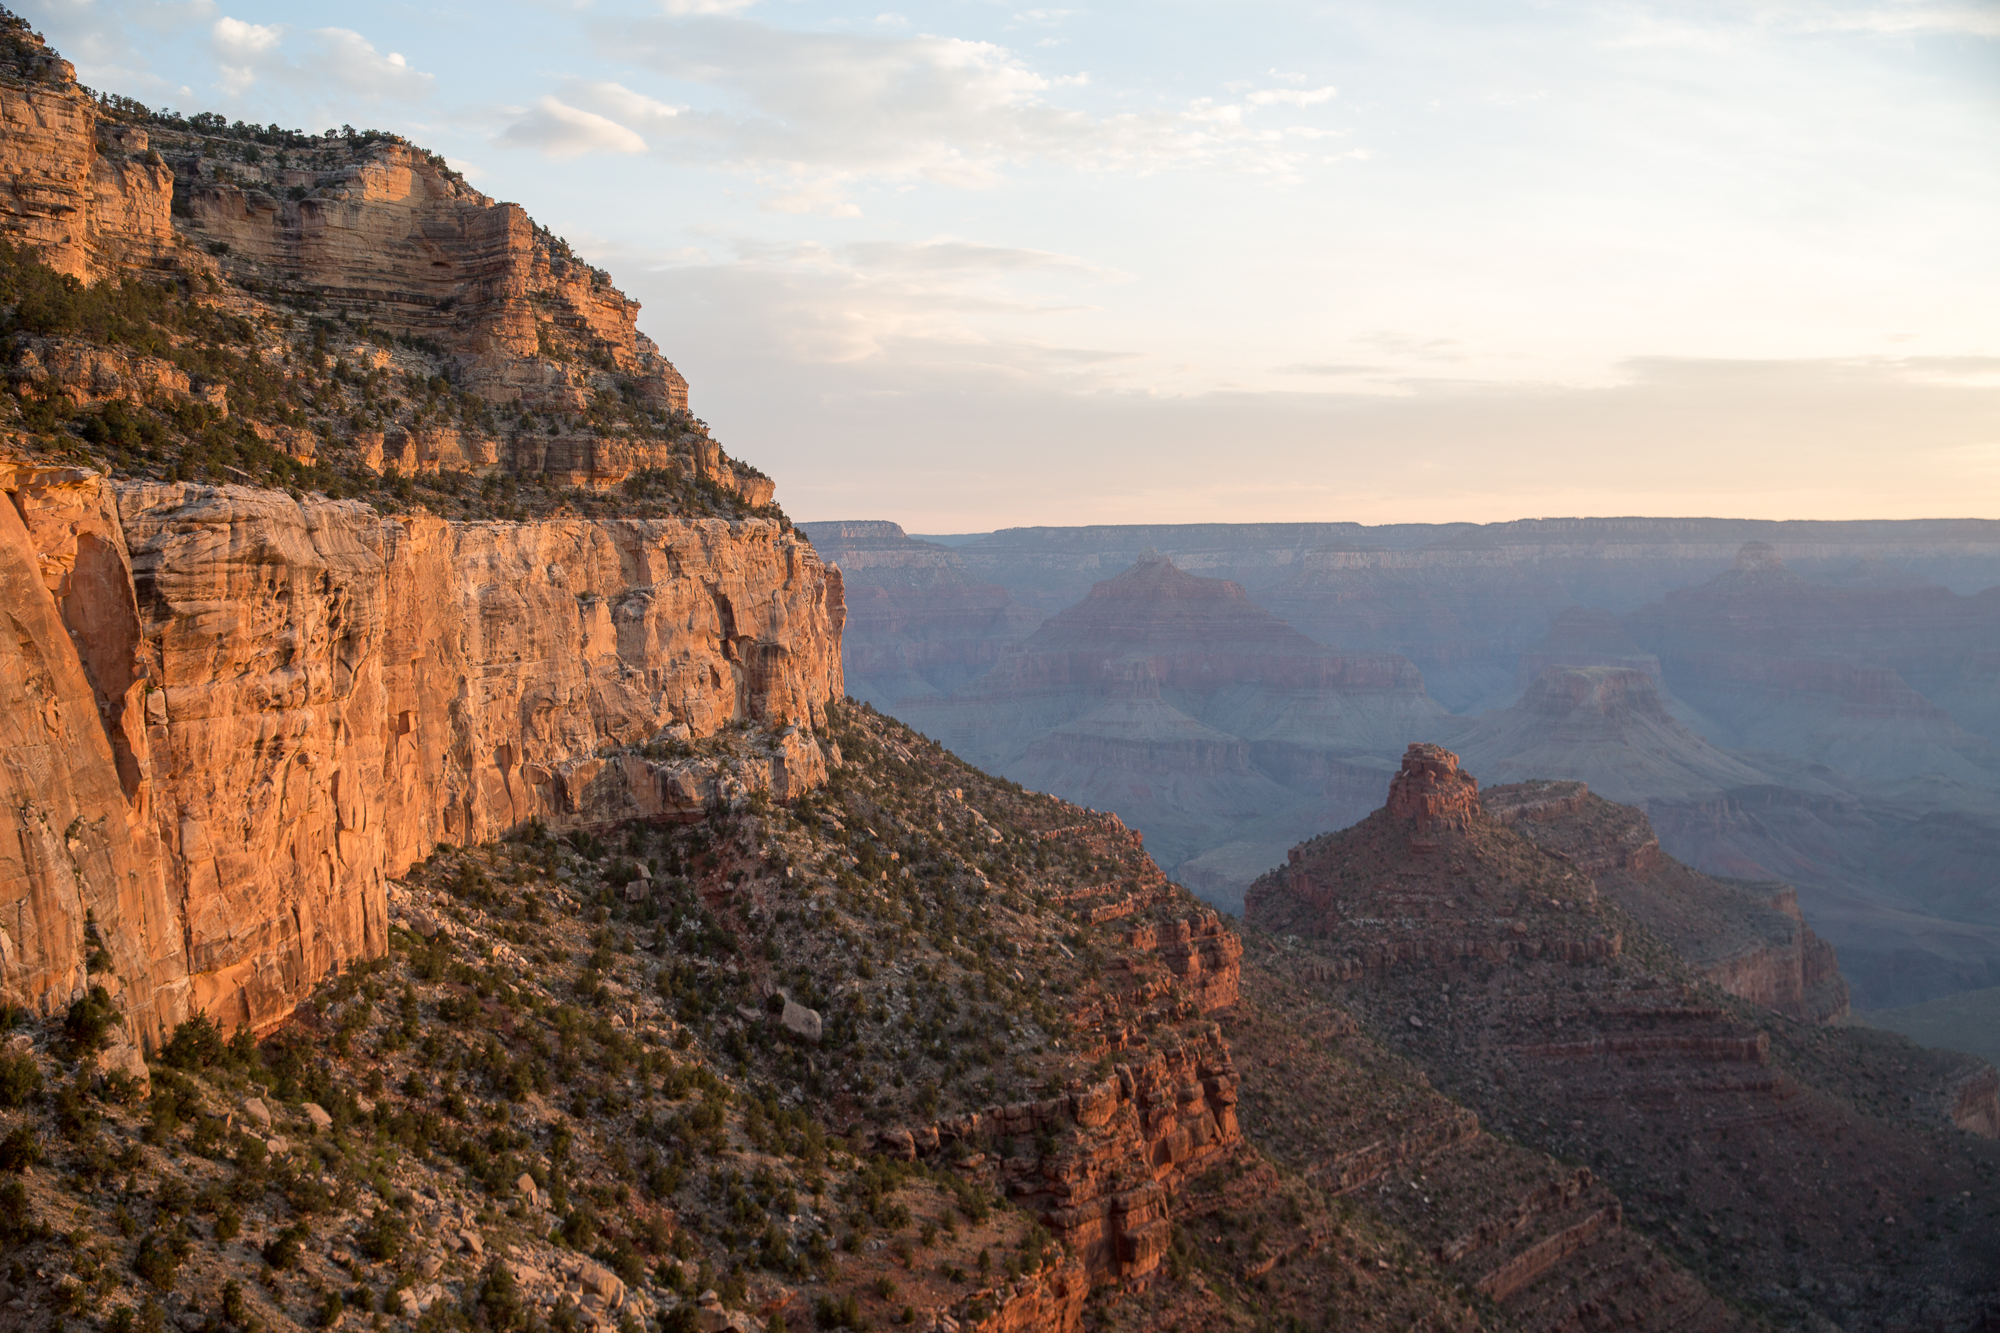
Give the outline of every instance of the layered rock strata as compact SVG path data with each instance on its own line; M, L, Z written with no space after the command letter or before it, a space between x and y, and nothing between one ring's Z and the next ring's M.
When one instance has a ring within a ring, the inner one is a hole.
M1721 881L1697 872L1665 855L1643 811L1600 798L1581 782L1530 782L1488 789L1483 800L1489 814L1590 877L1598 888L1723 991L1805 1023L1833 1023L1848 1014L1848 991L1834 948L1805 924L1794 889L1785 884Z
M604 824L637 816L690 816L754 789L789 798L820 780L826 760L813 733L839 689L840 583L805 542L771 521L456 523L250 489L106 484L92 474L7 471L8 613L33 629L6 680L19 698L8 822L35 848L12 878L16 915L4 983L8 1000L43 1010L68 1003L83 981L82 920L94 911L138 1031L150 1039L197 1009L229 1025L268 1026L329 968L384 947L383 881L439 844L487 841L535 817L556 825ZM745 743L704 754L703 739L746 726ZM69 827L70 853L47 829Z
M380 133L310 136L223 123L220 118L156 116L121 98L99 102L75 82L73 69L10 16L0 63L0 237L30 246L55 270L83 281L145 279L172 283L252 325L257 373L291 381L285 410L259 418L265 443L309 464L332 451L373 471L528 475L562 486L611 487L645 472L672 472L736 495L753 510L772 502L773 483L753 468L727 459L690 414L687 382L636 323L640 305L517 206L483 196L436 155ZM232 385L174 364L180 352L140 356L66 336L17 346L10 378L17 393L62 394L74 405L200 401L227 417ZM326 370L341 384L367 384L360 412L327 397ZM481 414L436 410L445 389L491 408ZM338 418L306 429L304 417L321 411Z
M1723 1293L1755 1297L1784 1320L1838 1318L1874 1326L1920 1305L1946 1324L1984 1319L2000 1249L1957 1229L1969 1186L1974 1209L1993 1206L1994 1143L1959 1130L1984 1130L1978 1062L1852 1029L1799 1024L1710 986L1668 940L1697 955L1722 897L1662 863L1637 812L1614 816L1579 788L1501 792L1508 825L1480 808L1466 828L1419 832L1415 818L1383 810L1355 827L1302 845L1292 863L1251 887L1249 921L1303 940L1301 970L1487 1123L1537 1149L1591 1164L1627 1201L1626 1215ZM1760 946L1773 961L1748 980L1807 1017L1829 1016L1825 954L1801 929ZM1726 975L1783 906L1738 892L1743 931L1723 930L1703 969Z
M1235 838L1254 837L1267 866L1301 829L1337 823L1350 787L1347 759L1403 744L1442 716L1411 664L1396 656L1346 654L1313 642L1252 602L1238 584L1189 574L1154 552L1094 588L1087 598L1050 619L980 678L944 698L903 699L896 712L968 756L1025 783L1119 815L1148 832L1151 850L1170 869ZM1274 818L1283 826L1277 834L1261 825Z
M173 175L156 154L149 154L145 132L116 125L101 125L97 102L75 82L74 66L47 48L36 34L10 24L0 38L7 50L0 54L0 181L0 232L36 248L52 268L83 281L116 275L130 265L153 262L173 244L171 212Z
M843 644L843 664L849 692L853 696L893 712L896 701L906 697L948 694L989 671L1007 650L1029 637L1044 616L1014 601L1002 587L971 578L958 554L946 546L911 538L898 525L878 520L802 524L824 558L842 569L848 601L848 622Z

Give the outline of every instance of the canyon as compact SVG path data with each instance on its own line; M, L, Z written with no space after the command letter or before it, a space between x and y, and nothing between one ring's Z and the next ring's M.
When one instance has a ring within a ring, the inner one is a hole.
M1619 518L1474 525L1191 525L1012 530L927 545L992 598L1050 610L1122 560L1150 552L1194 575L1224 575L1297 633L1349 655L1393 655L1408 663L1428 706L1374 731L1325 716L1292 729L1307 741L1289 755L1274 733L1252 748L1230 722L1176 706L1208 730L1165 716L1142 678L1101 687L1106 712L1090 725L1058 712L1025 725L1050 727L1048 738L1000 746L979 727L1024 725L1021 698L995 695L981 723L975 685L910 690L878 703L1019 777L1120 814L1147 832L1173 874L1222 909L1237 910L1244 888L1301 837L1362 818L1409 740L1440 738L1498 779L1573 779L1650 811L1670 852L1720 876L1790 883L1807 918L1842 950L1859 1008L1905 1005L2000 981L2000 943L1982 864L2000 830L1988 661L2000 630L2000 603L1984 590L2000 580L2000 528L1982 522L1774 523ZM933 599L923 619L902 622L897 653L951 657L951 616ZM1008 645L989 620L976 649L1000 671Z
M7 699L1 988L11 1002L51 1014L108 983L137 1043L151 1049L190 1014L268 1029L328 972L386 948L385 883L441 842L485 841L535 818L559 827L643 816L692 816L743 791L801 792L825 772L814 729L840 688L840 578L770 505L771 483L726 456L686 415L686 384L635 326L637 307L520 213L466 188L434 156L392 139L293 137L291 160L224 126L149 119L99 105L31 35L10 29L13 59L0 90L11 184L0 232L41 252L60 278L139 303L130 282L152 280L214 298L180 320L214 319L247 350L220 356L184 333L156 341L162 356L137 356L54 319L52 333L14 335L9 426L0 442L0 542L13 624L0 686ZM290 490L176 481L127 451L115 476L80 463L75 435L37 436L38 403L103 424L108 407L185 422L211 440L224 423L315 467L337 453L354 469L483 470L488 477L603 488L647 470L701 484L715 498L682 517L480 523ZM699 744L737 726L760 733L740 754L702 756ZM551 430L501 429L487 403ZM343 418L350 357L362 410ZM92 941L109 954L108 975L90 975ZM410 403L373 394L376 382L412 392ZM624 416L587 412L617 394Z
M1572 780L1481 791L1450 750L1409 741L1457 734L1409 653L1300 632L1244 587L1309 589L1366 540L1470 550L1496 534L1464 525L1030 534L953 546L878 523L792 525L763 473L723 451L610 275L419 147L375 131L312 136L94 98L23 23L0 10L0 279L9 393L0 396L0 1030L0 1327L536 1329L918 1327L933 1333L1077 1333L1089 1326L1722 1330L1907 1308L1940 1326L1990 1323L1994 1252L1968 1221L1993 1204L2000 1108L1990 1067L1830 1025L1848 1005L1836 958L1784 884L1714 879L1668 856L1649 816ZM1671 687L1681 660L1537 586L1405 604L1410 617L1547 615L1548 652L1487 732L1493 748L1715 812L1770 768L1704 741ZM1973 578L1982 528L1859 528L1849 538ZM1187 891L1206 857L1252 887L1241 928ZM1595 537L1533 527L1507 549L1541 578ZM1849 1170L1823 1202L1799 1197L1812 1143ZM1867 1232L1858 1280L1831 1272L1829 1232Z
M1195 881L1185 862L1273 822L1294 835L1355 818L1350 795L1358 770L1371 787L1378 771L1366 758L1443 716L1407 660L1388 654L1348 654L1313 642L1258 606L1233 582L1190 574L1158 554L1146 554L1128 570L1096 584L1086 599L1048 619L983 675L947 695L902 698L895 713L984 767L1091 807L1109 809L1147 833L1149 849L1172 874Z
M1574 783L1503 787L1482 794L1449 750L1413 744L1381 810L1353 827L1305 842L1250 890L1246 922L1273 937L1287 972L1352 1012L1365 1030L1487 1121L1530 1147L1589 1164L1627 1201L1627 1219L1703 1275L1752 1291L1770 1317L1788 1323L1824 1318L1849 1328L1986 1318L1997 1252L1989 1230L1974 1224L1996 1183L1991 1068L1972 1058L1928 1051L1866 1030L1824 1025L1844 1008L1829 954L1771 886L1724 885L1666 859L1638 811L1611 805ZM1784 1221L1745 1226L1749 1212Z

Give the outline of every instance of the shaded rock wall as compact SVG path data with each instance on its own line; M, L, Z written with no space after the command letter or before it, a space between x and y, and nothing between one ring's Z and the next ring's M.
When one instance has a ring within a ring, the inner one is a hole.
M581 826L632 817L690 815L758 788L789 797L821 780L826 760L812 733L839 692L840 583L804 542L771 520L452 523L238 487L106 485L90 474L2 472L10 496L6 612L18 629L6 665L15 788L52 797L35 809L13 802L15 916L1 986L9 1000L47 1010L66 1004L80 982L82 917L94 909L141 1036L151 1039L196 1008L227 1024L269 1025L332 966L386 946L385 880L442 842L487 840L530 818ZM702 755L690 743L744 725L737 744ZM50 830L68 827L79 841L69 852Z
M1645 812L1598 797L1582 782L1531 782L1493 788L1487 792L1487 811L1546 851L1591 877L1599 890L1623 907L1720 989L1806 1023L1834 1022L1848 1014L1848 989L1833 945L1806 926L1794 889L1785 884L1720 881L1665 856Z

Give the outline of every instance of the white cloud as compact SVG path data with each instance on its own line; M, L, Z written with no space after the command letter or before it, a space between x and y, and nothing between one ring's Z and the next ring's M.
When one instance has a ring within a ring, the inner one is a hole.
M261 73L283 65L278 53L283 34L282 26L250 23L224 15L211 28L211 38L225 90L233 95L240 94L249 88Z
M794 215L818 215L841 218L854 218L862 215L858 206L841 198L841 181L827 180L814 182L765 197L759 203L760 210L769 212Z
M276 49L282 40L282 28L274 25L270 26L254 24L226 16L216 22L212 31L217 48L227 57L246 61L259 58Z
M674 16L732 15L750 7L756 0L663 0L662 7L665 13Z
M1061 105L1050 94L1086 82L1085 76L1050 77L994 43L928 35L906 37L791 31L744 19L603 21L594 29L603 51L712 92L714 106L682 109L647 126L655 151L678 161L707 160L786 184L766 207L821 210L828 193L864 179L928 179L969 189L991 184L1006 165L1040 159L1096 170L1147 171L1205 164L1290 179L1313 161L1280 130L1245 127L1241 107L1200 100L1182 108L1095 115ZM1273 93L1272 104L1309 105L1334 96L1330 90ZM629 125L640 122L595 95L576 98Z
M415 70L401 53L382 54L358 32L340 28L321 28L312 32L319 49L308 61L308 67L356 93L372 98L387 97L414 100L428 94L433 82L433 75Z
M286 29L281 25L260 25L224 15L210 28L210 41L221 77L221 88L231 96L241 96L261 79L279 83L292 92L338 87L341 98L416 100L431 90L433 75L414 69L401 53L381 54L361 33L336 27L312 30L312 47L296 62L286 59L283 48Z
M1992 4L1939 2L1935 0L1893 0L1887 5L1866 6L1775 0L1766 3L1726 8L1709 17L1671 9L1658 12L1637 8L1610 11L1614 27L1613 46L1678 48L1721 52L1760 36L1845 35L1899 37L1941 35L2000 37L2000 7Z
M1312 90L1288 89L1262 90L1250 93L1245 100L1255 106L1287 105L1295 107L1303 107L1322 104L1331 100L1337 95L1337 90L1330 85Z
M534 149L553 159L570 159L590 152L642 153L647 150L646 141L634 131L602 115L566 104L553 96L544 96L495 138L496 144Z

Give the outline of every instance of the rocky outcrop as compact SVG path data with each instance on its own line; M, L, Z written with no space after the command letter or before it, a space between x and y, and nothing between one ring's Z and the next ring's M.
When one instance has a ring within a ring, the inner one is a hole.
M73 66L52 52L31 31L10 25L0 39L7 49L0 52L0 190L0 234L35 247L53 269L81 280L95 280L156 259L173 242L170 215L173 174L150 148L145 131L121 126L100 126L97 103L76 84Z
M1567 779L1587 781L1609 799L1631 803L1710 796L1728 789L1771 781L1771 775L1745 758L1716 747L1672 716L1652 676L1632 667L1550 665L1531 683L1520 700L1505 710L1483 716L1452 738L1458 752L1494 780Z
M119 98L99 103L30 31L9 26L0 74L0 237L30 246L57 271L87 281L144 277L185 286L222 311L251 320L256 373L294 382L275 415L264 402L263 437L291 457L311 462L337 440L328 423L304 430L298 408L307 403L341 418L336 453L374 471L510 473L595 489L666 473L731 493L753 510L771 503L774 483L753 468L726 458L690 413L687 382L637 325L639 305L519 208L476 192L437 155L377 133L313 136L151 113ZM10 377L17 393L61 391L74 405L200 398L227 416L229 385L172 363L180 354L137 356L70 337L28 339L15 348ZM363 412L348 414L321 382L330 368L342 382L371 384ZM437 410L445 391L491 406L480 414ZM318 330L294 348L301 323Z
M271 1024L332 965L379 952L386 942L384 881L440 843L483 842L536 817L554 825L595 825L638 816L687 817L757 789L788 798L818 782L827 762L812 733L839 689L840 585L805 543L773 521L570 521L457 524L250 489L106 484L94 476L18 469L6 475L14 537L8 613L38 627L9 670L8 687L61 705L19 713L22 790L61 796L45 809L10 805L8 819L37 849L17 873L17 920L4 983L8 999L44 1009L67 1002L80 982L82 920L95 910L137 1026L149 1040L196 1008L231 1026ZM742 743L701 752L694 743L741 728Z
M1864 582L1815 583L1792 571L1767 542L1744 545L1731 568L1698 586L1677 590L1626 617L1626 631L1660 658L1666 684L1722 731L1711 738L1727 745L1780 751L1866 779L1893 780L1931 772L1989 788L2000 785L2000 750L1959 723L1945 705L1963 708L1968 718L1981 723L1993 711L1964 665L2000 647L2000 599L1989 593L1964 598L1942 587L1883 587Z
M1459 768L1457 756L1436 744L1413 742L1405 753L1400 773L1391 781L1386 809L1391 818L1412 823L1420 834L1442 829L1467 830L1481 811L1477 780Z
M1939 1200L1977 1178L1977 1151L1938 1133L1943 1124L1981 1125L1977 1062L1856 1029L1790 1023L1705 987L1689 961L1724 977L1759 950L1765 963L1738 976L1810 1019L1830 1016L1806 979L1831 963L1769 887L1736 891L1733 923L1725 890L1660 856L1639 815L1569 788L1489 793L1510 824L1481 809L1465 828L1433 830L1423 846L1410 846L1410 822L1387 811L1301 846L1291 864L1253 884L1247 903L1250 924L1298 938L1295 974L1310 978L1489 1125L1539 1150L1596 1164L1652 1233L1703 1263L1703 1272L1737 1290L1770 1290L1772 1274L1791 1274L1785 1318L1828 1317L1843 1304L1820 1285L1835 1280L1878 1283L1884 1310L1933 1299L1962 1319L1976 1319L1991 1278L1970 1276L1957 1245L1934 1230L1919 1259L1894 1249L1856 1257L1853 1231L1884 1215L1940 1218ZM1512 1289L1508 1266L1560 1262L1568 1242L1559 1230L1494 1270L1494 1293ZM1617 930L1618 946L1590 952L1573 946ZM1789 927L1788 939L1755 938L1776 916ZM1847 1144L1838 1171L1824 1169L1833 1143ZM1586 1226L1569 1237L1582 1247L1595 1234ZM1493 948L1509 938L1541 947ZM1726 1269L1705 1261L1726 1251Z
M885 1136L882 1144L898 1156L965 1160L968 1149L1033 1139L1056 1143L1056 1148L1023 1158L1003 1151L995 1161L978 1151L970 1169L989 1178L1003 1193L1033 1211L1097 1281L1141 1280L1158 1267L1170 1242L1172 1202L1187 1178L1223 1160L1242 1140L1235 1110L1237 1077L1221 1033L1210 1024L1181 1029L1170 1041L1138 1043L1105 1080L1044 1101L1000 1108Z
M356 314L377 327L443 344L459 359L465 385L490 400L540 411L583 413L599 390L632 392L650 408L687 408L687 382L635 326L639 305L615 289L604 272L581 261L515 204L496 202L474 190L434 155L392 140L356 146L338 140L288 153L288 165L235 161L227 143L188 132L155 136L174 175L189 234L224 254L223 269L238 280L269 284Z
M1661 667L1657 657L1640 649L1624 632L1615 614L1600 608L1573 606L1560 613L1545 636L1520 656L1516 672L1516 686L1525 692L1550 666L1603 667L1642 671L1658 684Z

